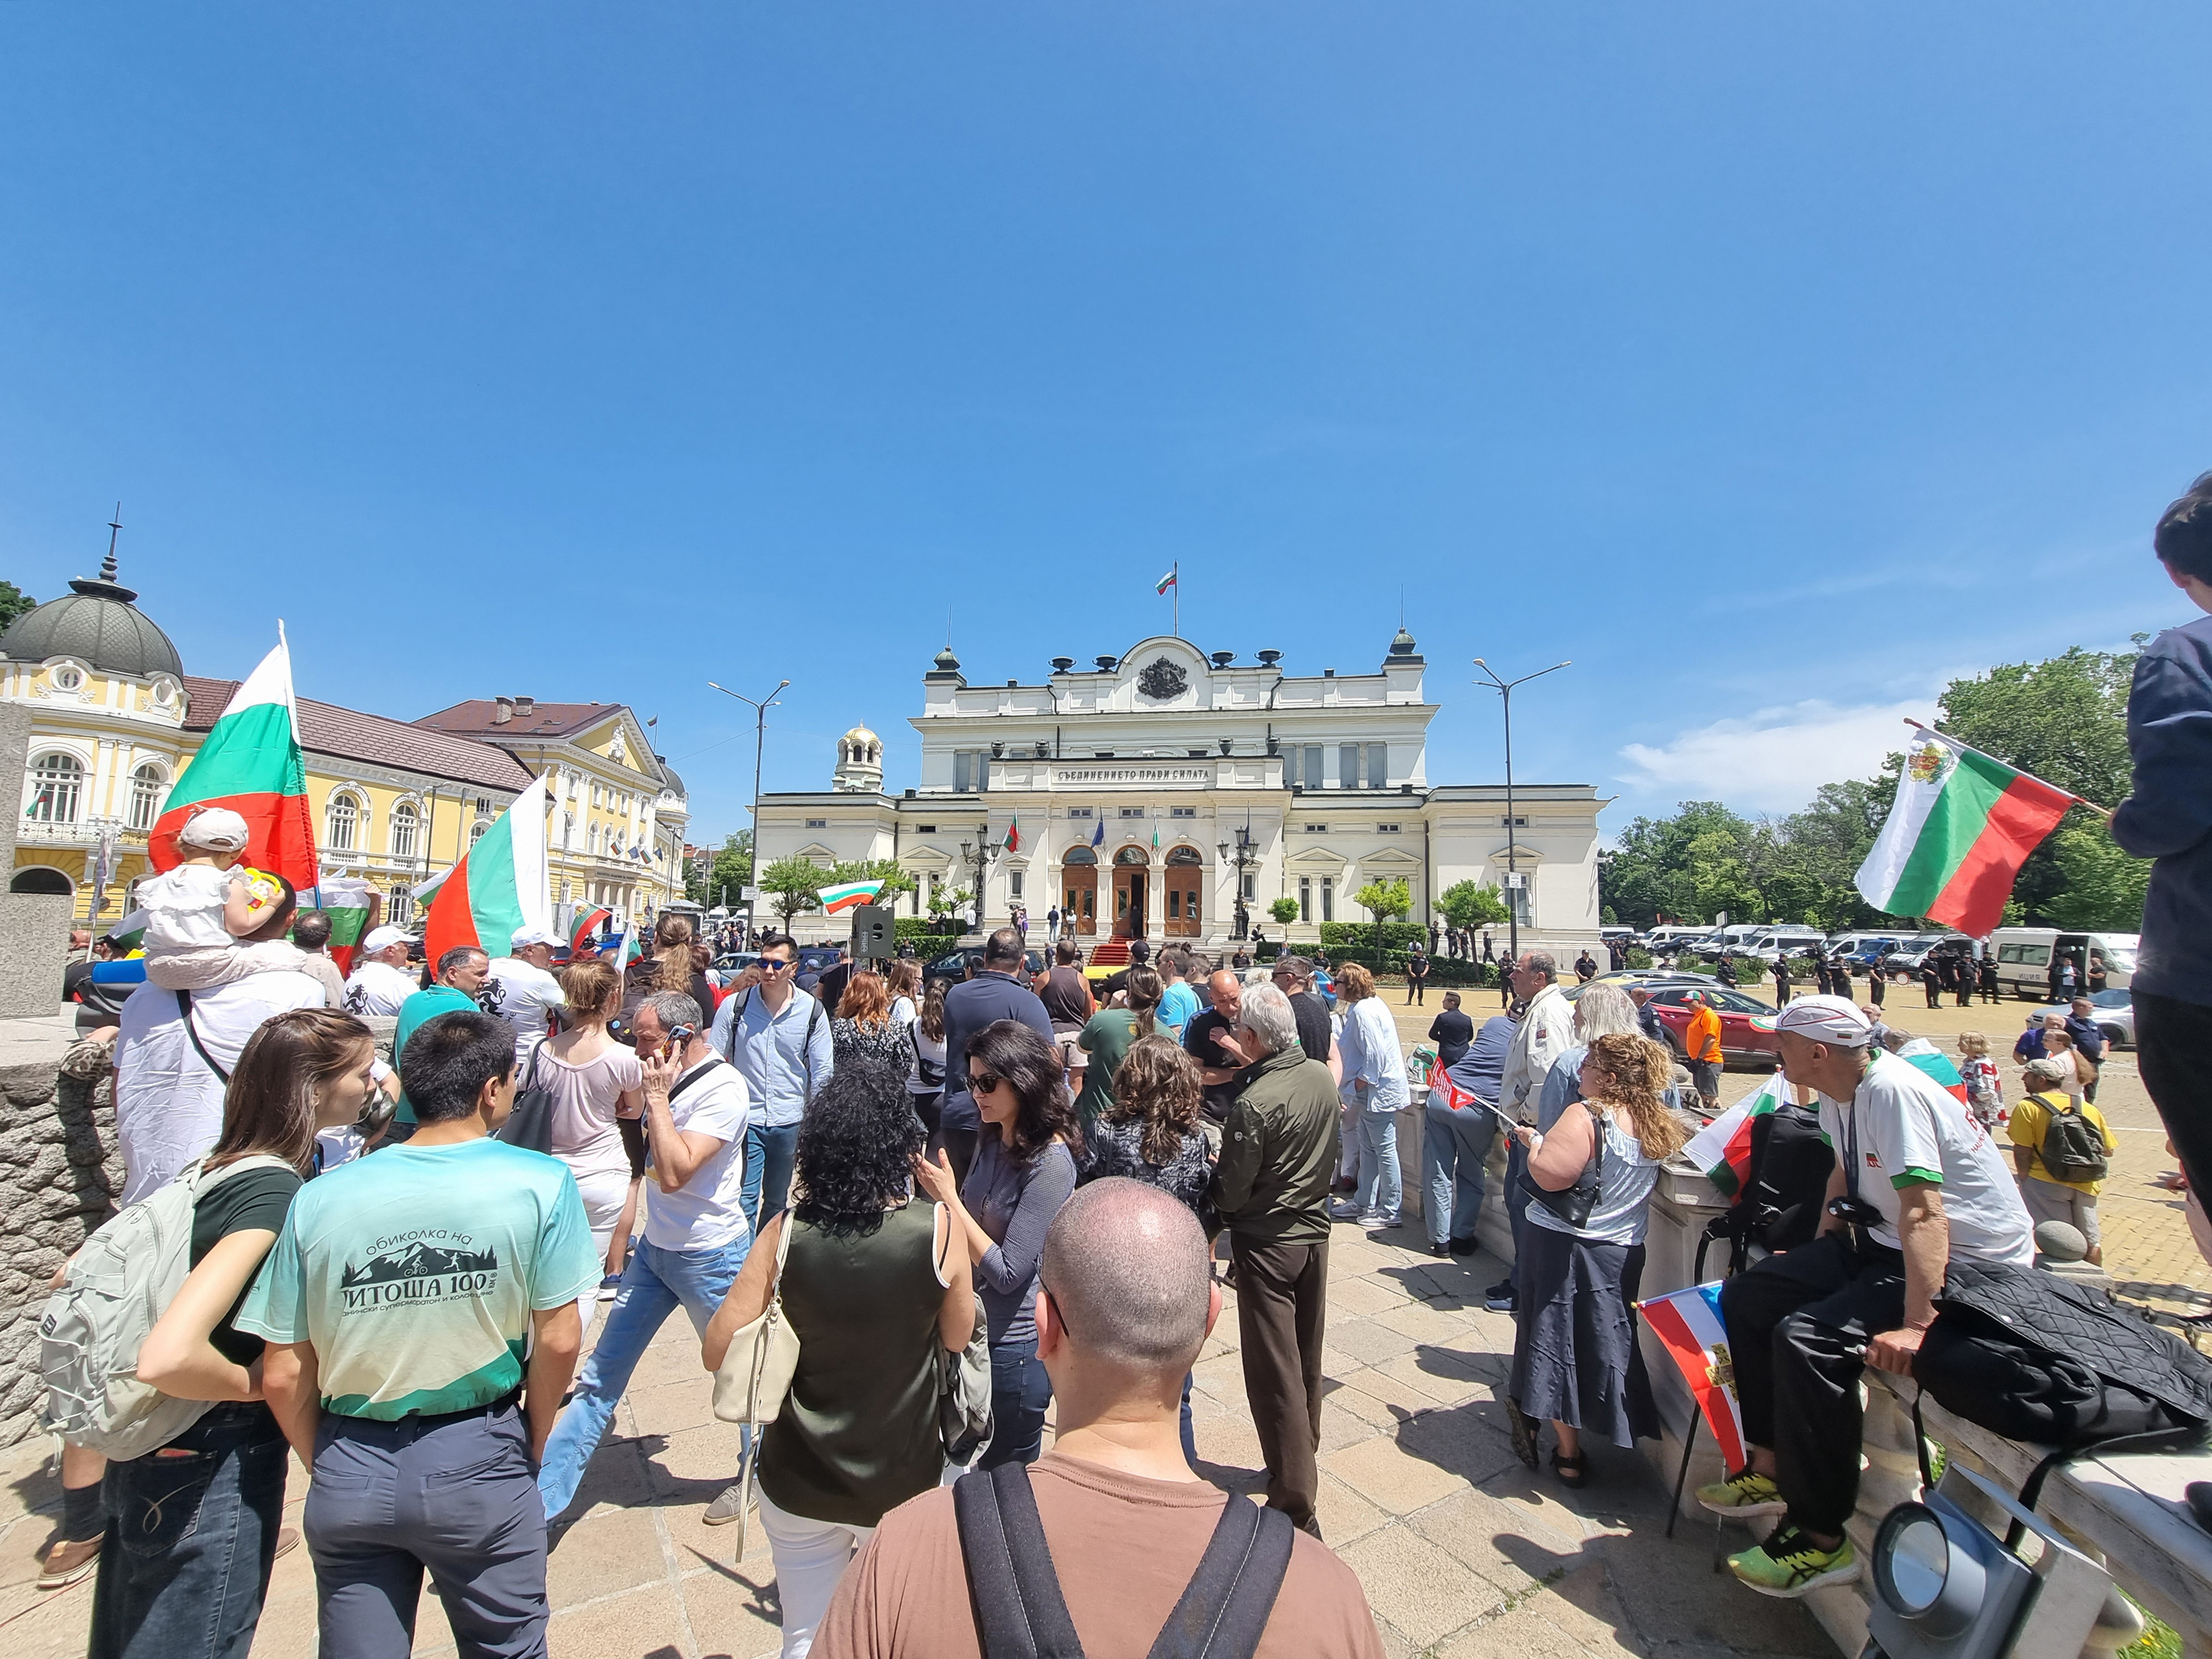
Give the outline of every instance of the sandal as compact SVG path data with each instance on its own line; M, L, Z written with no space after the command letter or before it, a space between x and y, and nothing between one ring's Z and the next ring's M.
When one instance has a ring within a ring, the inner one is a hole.
M1538 1441L1540 1429L1538 1421L1524 1413L1514 1400L1508 1398L1504 1401L1507 1414L1513 1449L1517 1458L1529 1469L1535 1471L1540 1465Z
M1551 1455L1551 1463L1555 1474L1562 1485L1571 1489L1583 1489L1588 1483L1587 1461L1585 1454L1577 1454L1571 1457L1555 1449Z

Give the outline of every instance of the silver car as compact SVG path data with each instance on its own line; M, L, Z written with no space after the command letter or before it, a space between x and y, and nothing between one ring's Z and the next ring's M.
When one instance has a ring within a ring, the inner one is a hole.
M2135 1043L2135 1022L2130 991L2124 988L2114 988L2088 994L2088 1000L2094 1006L2094 1018L2108 1044L2133 1049ZM2040 1009L2033 1018L2030 1023L2039 1023L2045 1014L2068 1016L2071 1012L2070 1004L2060 1003Z

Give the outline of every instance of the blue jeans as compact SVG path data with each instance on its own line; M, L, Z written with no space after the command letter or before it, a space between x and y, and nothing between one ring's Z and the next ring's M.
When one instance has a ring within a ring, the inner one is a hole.
M1353 1109L1359 1145L1358 1200L1362 1213L1376 1213L1395 1220L1402 1210L1402 1182L1396 1134L1396 1112L1376 1110L1362 1106Z
M1526 1212L1531 1199L1521 1179L1528 1169L1528 1153L1522 1141L1516 1139L1509 1141L1505 1182L1505 1196L1514 1245L1515 1258L1508 1279L1517 1294L1522 1283L1520 1265Z
M531 1477L527 1429L516 1406L506 1403L452 1415L384 1421L324 1414L318 1427L313 1479L304 1511L304 1531L316 1568L321 1659L406 1659L413 1643L424 1573L430 1576L461 1653L473 1659L535 1659L546 1652L546 1521Z
M994 1437L976 1467L988 1469L1009 1462L1032 1463L1040 1455L1042 1424L1052 1395L1050 1380L1036 1354L1034 1337L1020 1342L992 1346Z
M744 1173L740 1202L751 1231L757 1235L763 1222L784 1211L794 1164L798 1123L772 1127L750 1121L745 1134Z
M548 1442L538 1482L546 1518L556 1518L567 1510L639 1359L670 1314L681 1305L702 1334L743 1266L752 1239L748 1233L721 1246L695 1251L670 1251L641 1240L635 1244L595 1346Z
M133 1460L108 1464L101 1498L107 1524L94 1582L89 1659L244 1659L252 1644L270 1579L282 1510L289 1448L272 1413L260 1403L219 1403L167 1446Z
M1473 1239L1485 1194L1484 1165L1496 1131L1496 1119L1487 1111L1475 1106L1455 1111L1431 1098L1425 1109L1423 1141L1425 1218L1429 1237L1437 1243Z

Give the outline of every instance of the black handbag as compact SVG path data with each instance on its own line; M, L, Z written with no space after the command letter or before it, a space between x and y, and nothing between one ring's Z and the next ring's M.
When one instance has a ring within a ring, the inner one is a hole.
M533 1048L529 1069L517 1093L508 1116L495 1133L495 1138L512 1146L550 1155L554 1102L550 1091L537 1081L538 1050Z
M1524 1165L1520 1176L1521 1186L1533 1201L1539 1204L1571 1228L1579 1230L1585 1225L1599 1199L1604 1140L1604 1126L1592 1113L1594 1141L1591 1157L1570 1188L1552 1190L1540 1185Z

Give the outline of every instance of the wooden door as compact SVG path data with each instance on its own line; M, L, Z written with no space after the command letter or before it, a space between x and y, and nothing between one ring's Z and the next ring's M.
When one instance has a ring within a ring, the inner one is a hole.
M1202 871L1196 867L1170 866L1164 876L1164 932L1170 938L1195 938L1199 936L1201 911L1200 893Z
M1124 938L1145 938L1146 931L1146 872L1144 868L1119 866L1114 871L1115 936Z
M1097 872L1095 865L1072 865L1064 866L1062 884L1063 928L1085 936L1097 933Z

